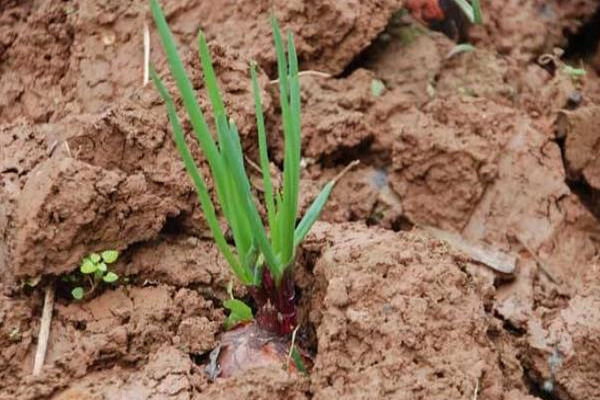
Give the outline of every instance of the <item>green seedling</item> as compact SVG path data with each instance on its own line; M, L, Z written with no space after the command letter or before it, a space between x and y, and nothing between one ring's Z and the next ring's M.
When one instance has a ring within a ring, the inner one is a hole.
M581 81L585 76L587 72L583 67L583 65L579 68L572 67L561 60L561 58L564 54L564 50L560 48L555 48L551 53L543 54L538 58L538 62L542 65L550 65L560 71L564 74L569 76L573 82L577 83Z
M371 82L371 92L374 97L379 97L382 95L386 88L384 84L381 80L377 79L373 79Z
M483 23L481 8L479 0L471 0L470 4L467 0L454 0L455 3L467 17L471 23L479 25Z
M83 259L79 267L78 271L63 277L63 281L67 283L77 285L71 290L71 294L74 299L79 300L92 294L100 284L104 283L108 284L116 282L119 278L117 274L109 270L109 265L117 261L119 253L115 250L108 250L100 253L92 253ZM83 287L87 283L87 290Z
M577 81L581 80L586 74L586 70L583 68L575 68L571 66L564 64L562 69L564 73L570 76L572 80Z
M285 367L288 368L290 359L293 360L294 364L298 370L300 372L305 375L308 375L308 372L304 363L303 357L295 343L296 342L296 338L298 327L296 327L292 334L291 342L286 364Z
M166 106L176 145L187 171L195 186L201 207L216 244L238 279L249 287L257 306L257 322L264 328L284 334L291 333L296 325L296 310L294 288L291 270L295 260L296 249L317 219L335 184L335 179L326 185L297 225L301 161L301 113L298 62L292 34L287 33L287 53L277 20L271 18L278 68L278 80L283 127L284 145L283 182L281 191L275 190L270 173L266 132L256 66L251 62L250 69L251 85L254 99L262 180L267 224L262 221L245 167L244 157L236 124L228 115L218 85L206 39L202 32L197 36L205 89L211 104L216 134L212 135L178 53L168 24L157 0L150 0L151 9L166 55L170 71L180 94L194 134L208 163L216 191L216 200L232 234L233 246L228 243L219 223L216 209L206 184L189 150L173 99L155 69L151 68L151 77ZM229 302L231 313L240 313L245 318L250 316L237 302Z
M292 346L291 356L293 360L296 367L302 374L307 375L308 373L301 354L296 345Z
M463 53L467 53L475 51L475 47L472 45L468 43L464 43L462 44L458 44L453 47L447 55L446 58L449 59L459 54Z

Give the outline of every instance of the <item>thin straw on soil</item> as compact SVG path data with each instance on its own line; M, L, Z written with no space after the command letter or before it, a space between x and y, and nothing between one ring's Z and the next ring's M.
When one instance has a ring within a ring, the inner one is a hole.
M146 21L144 21L143 28L143 40L144 50L143 81L143 85L146 86L149 81L149 76L150 54L150 35L148 25Z
M41 318L40 329L33 370L33 375L35 376L40 374L43 367L46 355L54 305L54 300L55 294L54 283L49 283L45 290L44 304Z

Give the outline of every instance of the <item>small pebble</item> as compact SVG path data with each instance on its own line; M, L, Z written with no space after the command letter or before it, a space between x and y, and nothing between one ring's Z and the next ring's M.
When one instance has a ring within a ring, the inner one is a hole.
M546 392L550 393L553 391L554 387L553 382L550 380L545 380L542 386L542 389Z
M578 91L574 91L569 94L569 96L567 102L567 106L569 109L573 109L579 106L581 103L583 99L582 93Z

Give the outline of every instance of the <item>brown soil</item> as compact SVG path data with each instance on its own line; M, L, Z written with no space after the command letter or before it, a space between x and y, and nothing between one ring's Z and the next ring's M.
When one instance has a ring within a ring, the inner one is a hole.
M256 160L257 142L247 63L257 60L273 160L281 165L282 145L275 77L268 15L271 9L284 27L294 32L302 68L331 73L331 77L308 75L302 78L303 162L301 209L305 209L324 184L355 158L362 162L338 184L319 222L300 249L295 274L300 300L300 342L315 363L308 376L281 367L288 359L211 382L205 371L212 350L223 342L224 307L231 272L211 240L193 190L174 145L162 102L152 86L142 86L142 29L150 20L146 2L57 2L42 0L0 2L0 399L366 399L426 399L583 400L600 398L600 222L600 166L596 156L600 118L599 37L567 50L567 64L579 67L579 54L585 54L587 76L573 80L559 65L540 66L536 59L556 46L573 46L578 31L594 32L598 1L482 1L485 25L469 30L476 51L449 55L456 43L415 23L401 10L400 0L265 2L167 2L165 9L203 107L207 107L194 40L199 27L206 31L227 106L240 129L244 148ZM85 254L111 248L123 252L114 269L128 281L99 289L86 301L74 302L60 278L73 270ZM490 248L517 257L514 273L500 273L428 234L428 225L451 232L475 247ZM46 361L40 376L32 375L45 287L56 284L57 294ZM152 60L166 77L166 64L151 23ZM192 150L204 172L207 166L192 139ZM234 282L234 296L245 298L247 289ZM35 288L22 283L42 278Z

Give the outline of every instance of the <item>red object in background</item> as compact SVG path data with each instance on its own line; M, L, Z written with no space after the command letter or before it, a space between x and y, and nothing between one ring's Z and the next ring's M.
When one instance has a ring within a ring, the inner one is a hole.
M405 6L410 12L414 18L422 22L427 23L437 21L442 21L445 17L444 12L441 7L438 0L406 0Z

